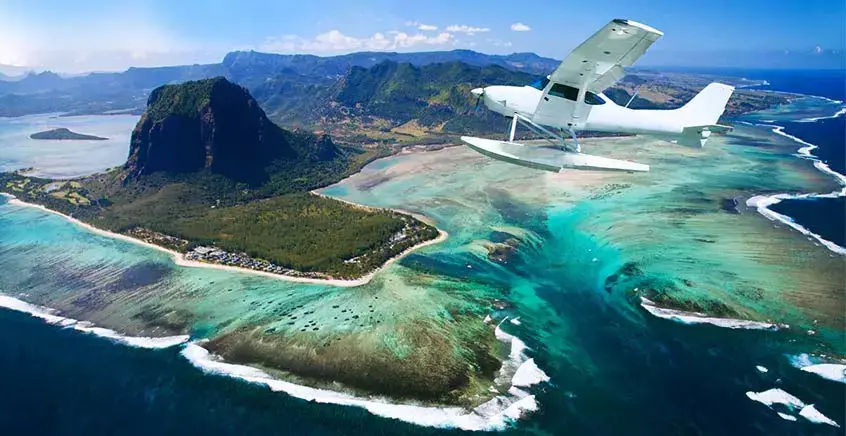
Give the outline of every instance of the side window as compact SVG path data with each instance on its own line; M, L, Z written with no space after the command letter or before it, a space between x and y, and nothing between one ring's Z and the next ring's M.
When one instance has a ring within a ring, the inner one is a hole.
M550 82L549 78L543 78L532 83L530 86L536 89L540 90L544 90L547 85Z
M576 101L578 97L578 89L567 85L555 83L548 94L558 97L564 98L572 101Z
M602 98L595 94L591 92L587 92L585 98L585 102L589 105L600 105L605 104L605 102Z
M564 98L573 101L577 101L579 92L578 88L556 83L550 90L549 94L554 96ZM597 95L591 92L586 92L585 99L585 103L589 105L600 105L605 104L605 101Z

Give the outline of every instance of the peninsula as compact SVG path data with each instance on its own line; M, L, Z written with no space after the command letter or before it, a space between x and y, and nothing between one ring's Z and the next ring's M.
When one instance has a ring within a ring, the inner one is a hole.
M407 214L387 210L357 207L307 192L341 180L375 158L386 154L386 149L337 146L329 136L282 129L271 122L247 90L221 77L159 87L151 93L146 110L132 134L128 161L119 169L70 181L56 181L12 173L0 174L0 189L25 202L37 204L103 230L128 236L183 254L183 260L228 266L294 279L350 281L361 279L394 257L439 237L439 230Z
M31 139L42 140L108 140L109 138L102 137L77 133L65 128L57 128L49 130L35 133L29 136Z

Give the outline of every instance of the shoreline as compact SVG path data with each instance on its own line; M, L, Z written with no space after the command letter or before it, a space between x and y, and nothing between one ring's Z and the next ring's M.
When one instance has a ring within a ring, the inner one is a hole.
M342 202L351 206L366 210L367 211L372 211L389 210L394 212L411 216L416 219L437 228L434 220L421 214L401 209L393 208L381 208L357 203L318 192L320 190L313 190L308 192L313 195ZM444 230L438 229L440 233L446 233ZM339 183L344 182L342 181L338 182ZM324 187L319 189L325 189Z
M0 192L1 195L9 199L9 204L25 207L33 207L45 212L57 215L82 228L92 233L147 247L168 254L175 265L185 267L215 269L232 272L251 274L292 282L327 285L341 287L356 287L369 283L376 274L386 267L417 249L445 241L448 237L448 233L438 228L439 235L437 238L422 242L409 248L385 261L382 265L360 278L351 280L339 279L323 279L289 276L227 265L187 260L182 253L129 236L98 228L89 224L41 205L22 201L13 195ZM359 205L344 200L338 200L360 207L370 208L369 206ZM337 200L333 197L324 196Z

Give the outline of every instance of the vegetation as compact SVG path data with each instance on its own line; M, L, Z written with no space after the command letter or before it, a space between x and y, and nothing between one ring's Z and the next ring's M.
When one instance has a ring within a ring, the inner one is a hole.
M109 139L92 135L81 134L73 132L66 128L58 128L50 130L39 132L30 135L30 139L45 140L106 140Z
M388 259L421 242L437 237L437 230L409 216L391 211L356 207L336 200L301 192L250 201L235 201L233 184L223 178L207 174L196 174L178 181L169 179L163 174L148 178L125 189L121 187L119 170L70 182L57 182L10 173L0 173L0 190L16 195L25 201L38 203L101 228L121 233L128 233L143 228L189 241L186 250L199 245L212 245L228 251L246 253L250 256L303 272L325 273L338 278L360 277L378 267Z

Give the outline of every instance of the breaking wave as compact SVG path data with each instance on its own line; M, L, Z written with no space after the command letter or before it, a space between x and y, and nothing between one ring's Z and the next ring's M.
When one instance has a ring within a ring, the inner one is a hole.
M0 294L0 307L30 314L51 324L99 336L122 344L140 348L157 349L183 345L181 355L203 372L231 377L266 386L273 391L282 392L307 401L361 407L373 414L381 417L397 419L418 425L469 430L503 430L511 423L539 409L535 396L520 388L526 388L551 380L525 352L528 348L520 339L501 330L499 324L495 330L496 338L510 345L509 357L503 364L497 377L497 384L508 387L505 392L470 410L454 406L443 407L412 404L392 404L386 399L373 397L363 398L340 392L299 385L274 378L262 370L253 367L225 362L201 346L202 341L188 342L190 336L184 335L158 338L125 336L109 329L95 326L91 323L60 316L56 310L31 304L13 297ZM492 386L493 391L500 392Z
M811 153L818 146L801 139L784 131L784 126L768 124L753 124L762 127L770 128L772 132L801 144L801 146L797 151L798 156L812 161L815 168L835 178L842 187L839 191L835 191L827 194L810 193L806 194L790 194L784 193L765 196L753 196L746 201L747 206L754 207L762 215L771 220L780 222L787 225L805 235L811 237L830 250L841 255L846 255L846 247L842 247L831 241L827 240L820 235L813 232L796 222L790 217L773 211L768 207L785 200L820 198L834 198L846 196L846 176L833 170L824 162ZM846 108L842 108L832 116L803 119L807 122L816 121L820 119L836 118L846 113ZM836 100L825 99L834 102Z
M788 356L788 360L792 366L805 372L815 374L826 379L842 383L846 383L846 363L841 360L830 360L824 357L811 355L803 353L798 355Z
M641 306L649 313L657 317L674 321L689 325L694 324L709 324L721 327L733 329L770 330L776 330L787 327L786 325L747 320L727 318L711 317L706 314L697 312L688 312L672 309L659 307L653 302L645 297L641 296Z
M524 353L528 348L520 339L501 330L499 324L495 330L496 338L510 345L509 359L504 362L496 380L497 384L510 385L506 392L470 410L459 407L444 407L410 404L395 404L381 398L363 398L339 392L299 385L274 378L263 371L249 366L226 363L201 346L201 342L191 342L184 347L181 354L194 365L207 373L223 375L266 386L274 391L283 392L306 401L361 407L373 414L381 417L397 419L418 425L469 430L502 430L528 413L539 409L534 395L517 387L526 388L549 380L548 376Z
M92 334L134 347L152 349L167 348L188 342L189 336L185 335L155 338L151 337L138 337L122 335L112 330L95 326L89 322L76 320L58 315L56 310L41 306L37 306L9 296L0 294L0 307L27 313L48 323Z
M846 114L846 108L842 108L832 115L828 116L815 117L805 118L795 121L798 122L805 122L803 123L811 122L815 122L820 120L831 119L837 118Z
M783 390L777 388L773 388L765 391L759 392L750 391L746 393L747 397L754 401L761 403L772 409L774 405L779 404L783 405L792 412L799 408L798 414L807 420L814 423L831 425L840 428L839 424L827 417L817 410L813 404L806 404L796 397ZM796 421L796 417L790 414L777 411L778 415L785 420Z

